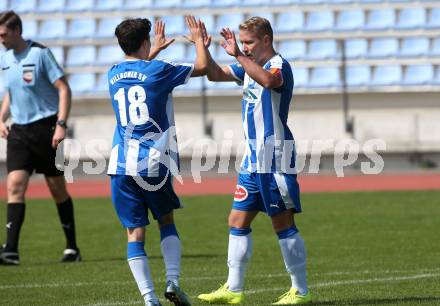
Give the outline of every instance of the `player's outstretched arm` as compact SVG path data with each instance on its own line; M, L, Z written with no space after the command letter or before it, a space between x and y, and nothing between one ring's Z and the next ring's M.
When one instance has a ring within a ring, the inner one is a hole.
M221 43L221 45L229 55L234 56L237 60L242 66L246 72L251 78L264 87L269 89L276 88L280 87L283 82L282 76L279 70L271 72L266 70L243 54L239 48L236 40L235 33L228 28L223 28L220 34L221 34L224 39Z
M212 36L208 34L204 23L202 21L201 26L204 39L204 44L207 49L208 55L208 59L207 76L210 81L237 81L232 75L228 67L227 66L223 67L219 66L217 62L213 59L208 49L210 45L212 40ZM184 35L185 38L192 43L195 43L193 39L188 35Z
M8 118L10 114L10 101L9 94L10 93L6 92L3 98L3 99L0 111L0 136L5 139L8 135L9 131L9 129L5 122Z
M167 39L165 36L165 23L161 20L157 20L155 23L155 31L154 44L150 50L149 57L148 55L148 60L151 60L155 58L159 53L161 51L165 49L172 43L176 40L174 39Z
M208 51L205 45L205 41L203 32L202 28L202 24L201 20L196 20L194 16L185 16L185 20L190 32L190 39L195 42L196 52L196 57L194 65L194 69L191 75L192 77L206 75L207 71L208 61Z

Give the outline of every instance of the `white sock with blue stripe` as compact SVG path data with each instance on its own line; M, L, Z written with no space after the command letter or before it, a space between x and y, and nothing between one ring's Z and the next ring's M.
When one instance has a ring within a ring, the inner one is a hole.
M228 263L229 271L227 283L230 291L237 292L243 291L244 287L244 277L247 264L251 256L253 244L251 232L250 228L243 229L235 228L231 228L230 230L228 252Z
M148 263L148 259L144 249L144 242L128 242L127 249L127 258L129 266L136 282L138 286L140 292L146 302L151 301L158 302L158 299L155 293L153 284Z
M161 246L162 255L164 260L166 271L166 282L171 281L177 286L179 286L179 281L181 261L181 243L174 223L160 226Z
M286 269L289 274L290 274L292 283L292 288L297 288L299 295L305 295L308 291L307 287L306 274L306 252L303 239L301 237L296 227L292 227L285 230L278 232L279 242L284 260Z

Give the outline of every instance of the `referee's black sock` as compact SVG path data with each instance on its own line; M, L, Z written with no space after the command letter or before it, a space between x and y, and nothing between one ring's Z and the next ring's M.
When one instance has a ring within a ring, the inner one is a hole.
M18 250L19 233L24 220L25 212L25 203L7 203L7 222L6 226L7 230L7 234L6 251L17 252Z
M70 196L67 200L61 203L57 203L57 208L59 217L65 234L66 240L66 248L71 249L77 249L75 230L74 215L73 204Z

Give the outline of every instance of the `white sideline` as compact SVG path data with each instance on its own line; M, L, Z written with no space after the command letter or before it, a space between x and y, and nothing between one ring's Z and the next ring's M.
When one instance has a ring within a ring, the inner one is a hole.
M410 280L426 278L431 278L440 277L440 273L425 273L427 274L422 274L406 276L396 277L380 278L376 278L360 280L361 279L355 280L335 281L319 283L310 286L310 288L330 287L335 286L343 285L358 284L380 282L394 282ZM138 300L136 301L122 302L102 303L88 304L84 306L107 306L130 305L143 304ZM276 288L270 288L251 290L245 290L246 294L254 294L263 292L280 291L284 291L287 289L284 287L278 287ZM196 298L196 296L191 296L192 300Z
M366 283L370 282L387 281L407 280L421 278L427 278L440 276L440 273L432 273L435 272L440 271L439 267L434 269L423 269L411 272L420 273L424 273L410 276L393 277L385 278L376 278L361 280L352 280L334 281L315 284L310 286L312 288L334 286L346 284ZM107 281L103 282L88 282L66 283L27 284L17 285L0 285L0 290L15 289L48 288L69 287L94 286L98 284L111 285L121 285L132 284L132 281ZM396 270L384 270L380 271L368 270L355 272L346 272L340 271L321 273L318 275L326 275L371 274L407 273L412 271ZM212 276L208 277L182 277L181 280L190 280L194 281L201 280L221 280L226 276ZM280 274L256 275L250 275L246 278L270 278L287 277L287 273L278 273ZM267 289L245 291L249 293L280 290L280 288L269 288ZM163 278L157 281L165 281Z

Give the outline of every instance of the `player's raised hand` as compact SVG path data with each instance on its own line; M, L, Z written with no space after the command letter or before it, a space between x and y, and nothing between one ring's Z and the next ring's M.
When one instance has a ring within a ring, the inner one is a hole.
M220 44L225 50L228 54L235 57L239 55L241 51L240 50L238 46L234 32L232 31L228 28L223 28L221 32L220 33L221 35L224 39L224 41L221 41Z
M203 37L204 46L207 48L210 46L212 40L212 36L208 34L207 30L206 29L205 23L202 20L201 22L201 26ZM184 35L184 39L185 37L189 42L194 43L196 42L188 35Z
M167 39L165 36L165 23L161 20L157 20L155 23L155 30L154 47L158 49L158 50L162 50L168 47L169 45L175 41L175 39Z
M185 16L185 20L188 28L190 32L190 34L185 36L188 40L194 43L199 40L201 40L204 44L204 37L202 27L202 23L200 19L197 21L194 16L190 15L189 16Z

